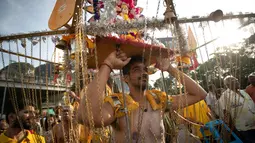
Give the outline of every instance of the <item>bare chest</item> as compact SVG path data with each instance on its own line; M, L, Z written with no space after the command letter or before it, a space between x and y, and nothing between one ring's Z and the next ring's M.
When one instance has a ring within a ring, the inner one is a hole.
M164 132L163 117L162 119L163 112L160 111L162 110L152 110L151 107L148 107L146 112L143 111L145 110L138 109L132 112L129 117L130 133L132 140L134 141L139 139L139 143L140 142L143 140L145 142L162 142L162 140L164 136ZM119 129L115 131L116 133L115 139L116 138L124 134L125 135L127 135L126 131L127 129L126 125L127 126L126 122L125 117L124 117L117 119L117 123L119 127ZM122 136L122 140L123 138L123 136Z
M67 128L63 126L60 124L59 123L55 131L56 139L58 143L67 142L69 138L70 131L69 128Z

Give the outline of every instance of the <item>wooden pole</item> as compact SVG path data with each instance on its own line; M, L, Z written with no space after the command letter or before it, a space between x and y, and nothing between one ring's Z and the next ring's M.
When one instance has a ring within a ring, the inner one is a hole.
M58 63L53 62L46 60L40 59L35 57L29 56L23 54L17 53L3 49L4 48L0 48L0 51L6 53L19 56L32 59L44 62L49 63L56 64L60 64Z

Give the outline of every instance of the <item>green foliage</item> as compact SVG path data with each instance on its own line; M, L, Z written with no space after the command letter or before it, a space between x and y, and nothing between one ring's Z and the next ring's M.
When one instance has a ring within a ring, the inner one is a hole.
M9 79L21 79L21 77L25 78L26 77L33 76L33 73L34 69L33 65L32 65L28 63L22 62L18 63L20 62L16 62L12 63L0 70L0 74L7 74L7 75Z
M46 64L39 65L39 66L35 68L35 76L40 76L44 78L46 77L46 73L47 72L48 79L50 77L52 77L54 69L54 65L50 63L46 63ZM46 71L46 67L47 67L47 71Z
M248 81L248 75L253 72L255 71L255 58L251 57L251 54L246 52L249 48L253 49L253 45L248 46L250 47L244 46L236 51L227 51L219 53L215 53L213 58L212 58L206 62L200 65L192 76L193 79L196 79L195 74L200 84L200 85L204 87L204 89L208 90L208 84L213 84L217 87L215 88L220 88L224 87L223 84L223 80L226 76L231 75L239 79L239 81L241 85L241 89L243 89L249 84Z
M164 79L164 83L162 77L156 80L154 84L154 86L155 88L160 90L163 91L164 91L164 85L165 87L165 92L170 95L174 95L178 93L177 89L172 86L175 85L175 81L176 82L174 78L171 76L166 77Z
M184 69L184 72L191 76L194 79L199 82L199 83L204 89L208 91L208 85L213 84L215 85L217 89L224 88L223 80L226 76L230 75L234 76L239 79L239 81L241 85L241 89L245 89L248 84L249 86L248 79L248 75L253 72L255 71L255 60L254 56L255 52L254 44L246 45L248 44L244 43L243 44L241 48L234 49L234 47L228 48L230 47L222 47L223 51L224 52L220 52L219 53L220 49L215 53L214 52L214 56L207 61L200 65L199 66L195 71L189 71L186 69ZM178 93L178 88L177 88L171 85L177 85L174 83L176 83L175 79L171 77L166 77L164 81L165 84L167 89L166 90L167 93L174 95ZM162 91L164 90L163 85L162 78L158 78L154 84L154 87ZM230 50L225 50L227 49L232 49Z

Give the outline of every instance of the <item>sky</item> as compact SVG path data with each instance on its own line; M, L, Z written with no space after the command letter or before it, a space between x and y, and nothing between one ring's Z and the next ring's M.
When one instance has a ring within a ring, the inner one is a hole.
M52 10L56 1L57 0L32 0L34 1L26 0L0 0L0 15L1 19L0 26L0 34L6 34L26 32L39 31L43 30L48 29L48 20L50 16ZM189 17L197 15L203 15L205 16L218 9L222 9L224 13L233 12L255 12L254 6L255 2L254 0L241 0L243 1L235 0L176 0L173 2L177 5L175 7L179 18L184 17ZM158 0L150 0L146 6L147 0L138 0L138 6L145 8L143 14L147 17L151 17L156 16L157 8L158 4ZM160 0L160 6L158 14L158 18L163 18L163 14L166 8L163 5L163 0Z
M30 32L37 31L49 30L48 25L48 20L55 4L56 0L0 0L0 35L5 35ZM254 0L241 0L243 1L235 0L176 0L174 1L177 14L179 18L185 17L190 18L193 16L207 16L213 11L220 9L225 13L231 12L235 14L240 12L244 13L249 12L247 13L255 12L254 6L255 2ZM225 44L229 41L235 41L239 38L247 37L247 33L250 34L253 29L254 32L254 26L246 30L246 32L242 31L241 33L236 34L231 34L239 25L238 21L225 21L216 23L212 22L202 24L205 26L204 31L200 28L199 23L192 24L188 24L184 25L184 30L190 27L195 35L198 45L200 45L220 35L224 30L228 34L225 39L219 40L217 44ZM160 0L159 10L157 11L159 1L157 0L138 0L138 6L145 8L143 14L144 16L150 18L155 17L158 12L158 18L162 20L165 9L163 5L163 0ZM41 50L41 57L44 59L51 60L54 46L50 39L46 43L42 43ZM200 62L205 60L208 56L206 55L206 51L212 53L216 43L215 43L202 48L201 49L201 53L199 60ZM155 37L162 37L171 36L170 31L155 31ZM39 43L37 45L33 47L33 51L32 55L39 58ZM30 42L27 42L28 47L26 51L28 55L31 55L31 46ZM13 41L10 48L13 51L17 52L17 46ZM9 63L9 56L6 54L4 54L5 66ZM20 53L25 53L25 49L20 46L20 40L18 46ZM9 49L8 43L4 43L3 46L4 49ZM153 80L160 75L159 71L155 76L151 78ZM18 60L16 56L12 56L12 59L17 61ZM32 61L35 65L39 65L40 62ZM0 63L0 68L3 68L3 63ZM25 60L24 58L20 58L21 62ZM203 36L203 32L204 32L206 36ZM212 31L210 33L209 27ZM146 3L148 2L148 6Z

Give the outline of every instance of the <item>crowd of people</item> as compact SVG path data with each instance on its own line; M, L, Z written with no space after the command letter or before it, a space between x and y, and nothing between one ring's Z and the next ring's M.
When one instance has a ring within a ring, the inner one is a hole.
M209 107L204 114L211 112L213 116L222 120L245 142L250 143L255 141L254 137L255 131L255 78L254 73L249 76L250 85L245 90L241 90L238 81L235 77L229 76L224 79L226 90L216 95L216 88L211 84L208 93L198 84L184 73L171 65L168 59L162 60L156 64L157 68L170 74L177 79L185 86L186 94L174 95L168 95L164 92L156 90L147 90L148 72L146 61L142 56L127 57L123 51L113 52L102 62L97 76L86 88L82 89L79 96L75 95L72 91L68 92L71 98L75 99L73 103L68 103L48 111L45 117L41 117L35 105L28 99L19 100L14 103L12 99L8 105L16 105L10 106L6 109L6 120L1 119L0 126L0 143L20 142L24 143L28 142L65 143L78 142L82 143L89 142L113 142L121 143L127 141L132 142L165 142L165 128L163 122L163 115L168 112L182 108L188 108L193 105L203 104L204 109ZM128 85L130 92L124 99L122 93L112 93L106 89L112 69L122 69L123 73L123 81ZM100 133L98 138L95 132L97 130L90 131L91 121L93 122L93 127L106 127ZM193 137L184 139L181 130L186 135L186 131L179 125L179 143ZM200 137L193 141L200 142L204 139L201 133ZM88 114L87 106L88 100L90 103L90 111ZM199 133L199 127L195 130ZM210 117L206 122L212 120ZM100 101L101 97L105 102ZM196 106L198 111L200 106ZM199 112L195 114L203 114ZM106 95L105 91L108 91Z
M255 76L255 72L254 72L249 75L248 80L250 84L250 85L245 88L247 89L240 89L240 84L237 78L232 76L228 76L224 78L224 82L225 90L219 94L218 95L216 90L217 90L214 85L210 85L210 89L206 98L205 99L213 114L218 118L222 120L245 142L250 143L255 142L255 136L254 138L255 130Z

